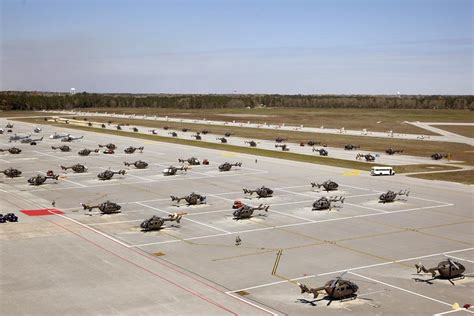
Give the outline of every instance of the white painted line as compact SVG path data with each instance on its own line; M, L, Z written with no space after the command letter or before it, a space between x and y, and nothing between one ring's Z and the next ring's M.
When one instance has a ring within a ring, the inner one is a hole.
M61 214L59 214L49 211L52 214L60 217L75 223L90 230L94 231L94 232L103 236L128 248L129 248L131 247L132 246L119 240L109 235L99 231L89 226L71 218Z
M474 313L473 311L467 309L461 308L457 309L452 309L448 311L440 313L437 313L432 316L436 316L443 315L454 313L461 311L472 313Z
M370 189L359 187L347 185L342 185L340 184L339 186L352 188L366 191L383 192L381 191L377 191Z
M428 199L412 196L410 196L411 198L425 201L432 202L440 204L446 204L444 205L451 204L447 202L443 202L435 200Z
M468 262L470 263L474 263L474 261L458 257L453 256L449 256L450 258L455 259L462 261Z
M48 156L53 157L57 159L65 160L69 160L68 159L61 157L46 153L37 151L34 151L35 153Z
M394 288L407 293L421 297L441 304L446 305L451 307L453 305L452 304L424 295L418 293L413 291L409 290L384 282L368 277L362 275L354 272L349 271L349 273L358 277L364 278L370 281L385 285L386 286Z
M312 223L316 222L313 220L298 216L297 215L289 214L282 212L277 211L270 209L269 212L271 213L275 213L290 217L291 217L303 220L310 222L314 222Z
M140 219L136 219L138 220L127 220L121 221L105 222L97 223L87 224L90 226L97 226L108 225L117 224L128 223L140 221L144 221Z
M149 182L153 182L153 180L146 178L138 176L128 173L128 176L136 178Z
M245 303L255 307L272 315L276 316L277 314L269 310L262 307L247 300L243 299L243 298L233 294L233 293L228 291L224 293L226 294Z
M373 208L367 207L360 205L349 203L345 203L345 204L356 207L370 210L375 211L382 213L390 213L390 212L377 209Z
M232 234L231 232L218 228L214 226L210 225L194 220L184 217L183 216L183 220L185 220L193 222L219 231L224 232L227 234ZM149 206L145 204L139 202L135 204L137 204L152 209L168 214L173 214L160 209L159 209L155 207Z

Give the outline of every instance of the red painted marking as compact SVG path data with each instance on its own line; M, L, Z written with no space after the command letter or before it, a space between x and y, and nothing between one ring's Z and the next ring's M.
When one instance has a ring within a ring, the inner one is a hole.
M56 209L39 209L37 210L21 210L20 212L24 213L25 215L32 216L47 216L57 214L65 214L61 211Z

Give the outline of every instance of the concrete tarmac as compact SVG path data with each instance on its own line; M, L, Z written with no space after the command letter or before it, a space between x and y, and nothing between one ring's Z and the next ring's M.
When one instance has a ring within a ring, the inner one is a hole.
M472 186L403 177L371 177L369 171L356 174L344 169L186 146L44 126L42 133L46 138L36 146L8 142L8 134L0 135L1 148L14 145L22 149L22 154L0 153L0 170L13 167L23 171L22 177L10 179L0 175L0 206L3 213L14 211L19 217L19 223L0 223L0 248L2 312L6 315L160 314L167 315L279 314L302 315L310 314L401 315L460 314L472 312L464 309L452 310L452 304L472 304L474 255ZM301 294L297 282L316 287L346 271L344 277L359 285L358 299L330 302L321 295L316 302L308 294ZM431 279L429 274L416 275L415 263L421 262L428 267L437 266L447 255L466 266L466 278L451 283L438 278L430 283L414 281ZM140 222L153 215L165 217L174 212L187 212L180 223L167 223L161 231L144 232L139 229ZM269 212L256 213L248 220L233 220L231 205L235 199L253 205L270 204ZM188 171L172 176L163 176L162 170L171 165L179 166L177 158L210 159L210 166L192 166ZM108 215L83 210L79 203L100 203L107 200L119 203L122 207L121 213ZM65 144L47 137L55 131L84 135L84 139L70 143L71 152L54 151L50 146ZM312 211L312 203L321 196L345 195L345 203L336 205L329 211ZM207 196L206 205L188 206L170 201L169 195L184 195L196 191ZM49 180L41 186L28 185L26 179L48 170L61 174L59 181ZM119 146L114 155L93 153L85 158L76 153L83 148L93 149L110 142ZM410 197L383 204L378 202L378 195L389 190L410 190ZM242 188L254 189L263 185L274 189L273 197L260 199L243 194ZM338 190L329 192L311 189L310 181L321 182L331 178L339 184ZM128 172L107 181L97 180L97 172L124 169ZM52 209L51 201L63 214L51 212L41 216L28 216L19 210ZM59 166L84 163L89 171L82 174L62 171ZM123 162L139 160L149 162L149 168L141 170L124 166ZM14 131L20 134L31 134L34 125L15 122ZM217 166L226 161L243 163L227 172L218 172ZM145 146L143 153L125 154L122 150L129 146ZM237 235L243 240L240 246L234 245ZM276 261L279 249L283 255Z

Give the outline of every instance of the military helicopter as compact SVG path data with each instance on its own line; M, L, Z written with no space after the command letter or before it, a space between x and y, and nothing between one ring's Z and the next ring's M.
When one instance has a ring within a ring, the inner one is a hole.
M111 143L104 145L99 145L101 144L97 145L100 147L98 148L104 148L104 147L110 150L114 150L118 147L115 144Z
M83 139L84 136L76 137L69 135L68 136L61 139L61 142L71 142L77 140Z
M83 149L78 152L78 155L83 156L88 156L90 153L95 152L93 153L98 153L99 151L99 149L90 150L88 149Z
M21 176L22 172L20 170L12 168L9 168L2 171L2 173L6 176L10 178L18 177Z
M70 136L70 134L63 133L59 134L55 132L48 137L51 139L58 139Z
M239 162L232 164L228 162L226 162L218 166L219 171L230 171L233 166L240 167L243 165L241 164L243 163Z
M137 127L134 127L132 128L133 132L138 132L139 131Z
M125 166L129 166L133 165L134 166L138 169L144 169L148 167L148 163L147 163L143 161L139 160L134 162L133 163L125 162L124 163Z
M375 156L374 156L370 154L365 154L359 153L356 155L356 159L359 160L363 158L368 162L374 162L375 160Z
M205 135L209 133L209 131L207 130L202 130L201 133Z
M261 204L257 207L253 207L249 205L243 205L243 206L233 211L233 219L238 220L243 219L247 219L252 217L254 211L261 210L265 210L263 211L268 212L269 206L267 205Z
M220 140L222 144L223 143L227 143L227 139L224 137L219 137L217 138L216 139L216 140Z
M139 150L141 154L144 148L143 146L141 147L135 147L129 146L131 147L128 147L123 151L127 154L132 154L137 150Z
M322 184L318 184L314 182L311 182L311 186L314 188L315 187L319 188L323 187L324 190L329 191L333 191L338 189L338 184L335 182L331 180L326 180L328 181L324 181Z
M14 135L9 137L9 142L13 142L20 141L24 139L30 138L31 136L31 134L23 136L15 134Z
M437 278L446 279L450 281L454 286L453 280L457 280L462 279L465 277L463 274L466 268L460 263L448 257L447 260L441 261L437 266L432 268L426 269L423 264L420 263L415 265L418 273L424 272L425 273L431 273L432 279L428 280L424 280L416 279L416 281L420 281L430 283L430 281Z
M99 211L103 214L109 214L120 213L121 206L118 204L107 200L107 201L97 205L92 206L82 203L81 204L84 210L88 210L90 212L95 208L99 209Z
M70 152L71 150L71 148L69 146L65 145L60 145L62 146L54 147L56 146L52 146L50 147L54 150L58 149L62 152Z
M393 202L396 198L398 196L403 196L403 195L407 197L409 196L410 191L406 190L403 191L401 190L397 193L393 191L390 190L385 193L381 194L379 197L379 202L382 203L386 203Z
M192 158L184 159L178 159L178 162L183 163L188 163L190 165L200 165L201 163L202 162L198 159L194 157L190 157Z
M257 197L260 198L272 197L273 192L274 191L264 186L261 187L254 190L243 189L244 194L248 194L253 195L253 193L255 193L259 196Z
M320 145L321 143L322 142L318 142L310 140L310 141L307 142L307 145L310 146Z
M105 124L101 124L101 128L106 128L106 125Z
M191 130L188 128L182 128L182 132L187 132Z
M275 144L275 148L281 148L283 152L284 151L289 151L289 149L287 145L285 144Z
M205 196L192 192L192 193L186 196L182 197L170 196L172 201L176 201L179 204L181 200L185 200L186 201L188 205L195 205L202 204L206 204L206 196Z
M157 230L161 229L166 221L171 221L169 222L176 221L178 224L182 218L187 213L173 213L175 214L170 214L169 213L168 218L163 218L155 215L150 218L143 221L140 225L140 226L144 232L145 231Z
M9 129L7 128L12 128L15 126L10 122L8 122L5 127L5 128Z
M118 130L122 130L121 125L117 125L116 128Z
M126 174L126 171L124 170L120 170L116 172L115 171L107 170L98 174L97 176L99 179L100 180L108 180L112 179L112 178L115 174L124 175Z
M326 197L322 197L315 201L312 205L312 210L324 210L328 209L331 210L331 203L334 202L339 202L344 203L345 198L342 196L338 197L329 197L331 198Z
M162 172L164 176L172 176L176 174L177 172L178 171L182 171L186 172L188 169L188 167L186 166L179 167L169 166L169 167L163 170Z
M64 166L60 165L61 169L67 171L65 170L71 169L76 173L82 173L87 172L88 168L84 165L80 164L76 164L69 167Z
M176 137L179 135L175 132L169 132L168 134L172 136L172 137Z
M403 152L403 148L402 150L390 148L386 149L385 152L389 155L393 155L397 153L401 153Z
M328 151L323 148L319 149L313 148L312 151L314 152L318 152L320 156L328 156Z
M289 140L287 138L283 139L285 138L277 137L275 140L275 142L279 143Z
M195 138L197 140L202 140L202 137L198 131L196 134L191 135L191 137Z
M342 279L342 276L347 272L344 272L339 276L334 279L327 282L322 286L315 288L309 288L303 284L297 283L301 290L301 293L312 293L315 300L319 295L321 291L325 291L329 300L328 304L326 305L330 305L333 300L351 300L357 298L357 292L359 287L354 283L348 280Z
M164 130L168 130L170 128L168 126L164 126L163 128Z
M253 141L246 141L243 143L249 144L250 147L257 147L257 143L256 142L252 140Z
M346 150L350 150L359 149L360 147L361 146L357 145L348 144L344 146L345 151Z
M224 135L225 137L229 137L235 134L228 132L227 131Z
M12 148L4 149L0 149L0 152L8 151L11 154L18 154L22 152L22 150L16 147L10 147Z
M447 153L435 153L431 155L431 158L434 160L440 160L444 158L448 158L449 156L449 154Z
M28 143L32 144L43 140L43 137L35 139L33 139L30 137L26 138L24 138L19 141L22 143Z
M60 175L54 175L54 172L53 174L44 176L39 174L36 176L32 177L28 179L28 183L31 185L35 185L36 186L41 185L48 179L58 180L59 176Z
M42 131L42 129L38 127L35 127L33 131L34 133L38 133Z

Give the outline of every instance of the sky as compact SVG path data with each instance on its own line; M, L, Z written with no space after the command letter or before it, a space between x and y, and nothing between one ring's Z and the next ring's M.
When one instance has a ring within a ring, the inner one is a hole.
M121 0L0 0L0 90L68 91L72 87L81 92L164 93L206 93L347 94L474 94L473 64L474 40L473 29L474 1L470 0L257 0L171 0L167 1Z

